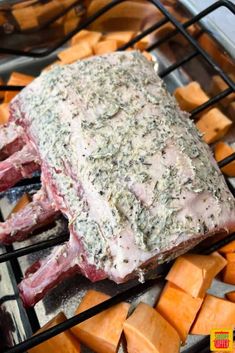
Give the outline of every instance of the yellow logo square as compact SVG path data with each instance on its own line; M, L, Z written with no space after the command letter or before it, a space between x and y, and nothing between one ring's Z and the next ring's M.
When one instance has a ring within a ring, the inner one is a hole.
M210 350L213 352L231 352L233 349L233 330L224 328L223 329L219 328L217 329L213 329L211 330L210 339Z

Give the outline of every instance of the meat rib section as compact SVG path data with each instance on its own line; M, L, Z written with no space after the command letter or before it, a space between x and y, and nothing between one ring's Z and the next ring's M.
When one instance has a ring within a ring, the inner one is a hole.
M25 143L23 135L23 130L19 125L18 127L15 123L11 123L7 125L5 125L0 127L0 161L8 157L14 153L18 151L23 147Z
M5 190L14 185L22 179L27 177L31 177L34 172L40 169L39 163L38 162L38 158L35 150L30 143L29 143L20 150L14 153L9 157L0 163L0 192Z
M55 67L51 71L44 73L18 95L11 104L11 119L23 127L28 139L37 151L42 169L42 182L50 198L68 219L71 236L68 244L64 245L69 250L66 268L47 259L20 284L21 295L25 303L32 305L47 292L51 275L51 283L57 284L70 269L76 268L92 280L98 280L107 277L118 283L125 281L129 278L141 274L150 266L156 266L157 262L173 258L191 248L203 239L223 229L228 232L235 228L235 205L232 197L207 145L202 142L195 127L186 114L180 111L175 100L167 92L162 82L155 72L153 66L138 52L118 53L95 57L69 65ZM52 271L54 266L56 275Z
M24 207L23 209L16 213L12 214L10 218L4 222L0 224L0 243L6 244L10 244L16 241L21 241L29 237L32 232L37 229L51 222L58 216L59 212L55 207L52 201L48 199L47 195L43 191L39 190L34 196L33 201Z

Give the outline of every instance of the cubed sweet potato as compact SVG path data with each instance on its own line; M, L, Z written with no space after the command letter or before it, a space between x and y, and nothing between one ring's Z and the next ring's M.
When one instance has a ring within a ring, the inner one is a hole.
M116 353L118 345L123 328L123 324L127 316L129 308L129 304L125 303L120 303L81 323L75 326L71 329L74 335L84 344L95 352L100 353ZM78 314L110 298L111 297L103 293L91 290L86 293L75 313Z
M89 44L85 42L81 42L81 43L75 45L62 51L58 54L59 59L61 60L62 64L69 64L81 59L91 56L93 54L92 49Z
M203 300L202 298L193 298L192 296L173 284L169 282L165 285L164 289L156 306L156 310L175 328L178 333L180 337L182 342L186 341L189 331L196 316L202 304Z
M204 297L207 290L211 285L213 279L225 266L227 262L219 253L215 252L210 255L204 255L188 254L178 257L166 277L166 279L180 288L195 298L198 297Z
M208 294L205 299L203 303L200 311L191 331L192 334L201 335L209 335L213 328L226 328L235 329L235 304L227 300L222 299Z
M21 8L17 8L12 11L12 14L18 24L20 29L23 31L31 30L34 29L38 28L39 25L37 15L33 6L26 6L28 7Z
M57 352L64 353L80 353L80 346L79 342L73 335L69 330L67 330L56 336L40 344L39 345L28 350L28 353L53 353ZM37 332L38 333L42 332L52 327L65 321L66 317L63 312L60 312L57 316L50 321Z
M28 204L31 202L31 198L30 197L27 193L24 193L17 202L10 214L9 217L13 214L18 212L22 209Z
M217 141L225 136L232 124L232 121L224 114L218 109L216 108L212 108L214 109L211 109L200 117L196 124L197 127L200 132L203 133L203 138L206 143L210 144Z
M73 46L80 43L85 41L86 42L92 47L97 43L98 43L102 36L103 35L99 32L86 30L82 30L80 31L72 37L71 41L71 45Z
M93 48L94 52L96 55L100 55L116 51L118 49L118 45L116 40L112 39L107 40L96 43Z
M104 39L107 40L113 40L117 41L117 43L118 47L128 42L134 37L136 33L133 31L116 31L114 32L110 32L104 35Z
M9 107L8 103L4 103L0 104L0 125L6 124L8 122L9 116Z
M226 256L226 258L228 262L223 272L223 281L226 283L230 284L235 285L235 253L227 253Z
M216 162L217 160L218 162L229 156L233 153L235 152L235 150L227 144L223 142L218 142L215 146L215 150L214 150ZM231 177L234 177L235 175L235 161L233 161L221 169L222 171L222 172Z
M5 91L0 91L0 99L4 98ZM0 76L0 86L3 86L4 84L4 82Z
M219 252L223 254L231 253L235 252L235 240L232 241L226 245L219 249Z
M124 326L124 332L126 337L127 343L127 347L128 353L178 353L180 345L180 338L176 330L154 309L150 306L144 303L140 303L129 318L125 321Z
M226 294L227 299L235 303L235 291L232 291L227 293Z
M218 75L216 75L212 77L210 92L211 95L214 96L227 89L228 87L224 80ZM235 101L235 92L233 92L221 100L220 102L226 109L231 102ZM233 80L235 79L235 75L230 75Z
M7 83L7 85L26 86L34 80L34 77L24 74L16 72L13 72L10 77ZM8 103L19 93L16 91L6 91L4 97L4 103Z
M182 87L179 87L174 91L174 95L181 109L189 112L206 102L209 98L207 94L205 93L201 87L198 82L193 81L187 85Z

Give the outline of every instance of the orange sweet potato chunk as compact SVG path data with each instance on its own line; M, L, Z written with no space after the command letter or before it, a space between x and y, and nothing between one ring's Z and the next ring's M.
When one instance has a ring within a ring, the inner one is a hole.
M176 330L154 309L150 306L144 303L140 303L130 317L125 321L124 326L124 332L126 337L127 343L127 347L128 353L178 353L180 345L180 338Z
M174 95L181 109L189 112L207 101L209 98L205 92L202 89L198 82L194 81L183 87L179 87L174 91Z
M235 152L235 150L227 144L223 142L218 142L215 146L215 151L214 149L215 157L216 161L218 162L229 156ZM221 169L225 174L231 177L234 177L235 175L235 161L233 161Z
M108 39L110 40L107 40L99 42L93 46L94 53L97 55L100 55L116 51L118 49L118 45L116 40L112 39Z
M148 37L149 36L145 37L140 40L136 43L134 44L134 48L137 49L141 50L142 51L146 49L148 49L146 48L150 45L150 41Z
M233 253L228 253L226 254L226 258L228 262L235 262L235 252Z
M117 41L117 43L118 47L128 42L135 36L136 32L132 31L114 31L116 32L111 32L107 33L104 37L105 40L113 40Z
M227 253L226 256L226 258L228 262L224 270L223 275L223 281L226 283L230 284L235 285L235 253Z
M95 352L100 353L114 353L116 352L123 328L123 324L127 316L130 305L124 302L114 306L87 320L75 326L71 329L74 335L85 345ZM110 298L111 297L103 293L91 290L86 293L75 313L78 314Z
M64 50L59 53L58 56L62 63L63 64L69 64L81 59L83 59L92 55L93 54L91 46L87 43L83 41L82 42Z
M22 209L28 204L32 201L31 200L30 196L26 193L25 192L17 202L10 214L9 216L10 216L15 213L16 213Z
M202 304L203 300L202 298L194 298L189 294L180 289L180 288L169 282L165 286L165 287L156 306L156 310L175 328L179 335L183 343L186 341L189 331Z
M235 240L232 241L226 245L219 249L219 252L223 254L235 252Z
M232 124L232 121L218 109L217 108L213 108L201 116L201 117L196 123L196 125L198 129L203 135L203 139L206 143L210 144L217 141L225 136Z
M9 107L8 103L4 103L0 104L0 125L6 124L8 122L9 116Z
M68 330L44 342L39 345L28 350L28 353L53 353L57 352L64 353L79 353L81 352L80 348L80 344L78 341L69 330ZM66 317L63 312L60 312L59 314L39 330L37 333L41 332L65 321Z
M97 43L98 43L102 36L103 35L99 32L86 30L82 30L80 31L72 37L71 42L71 44L72 46L80 43L85 41L86 42L92 47L93 46Z
M0 91L0 99L4 98L4 96L5 92L4 91ZM4 84L4 82L0 76L0 86L3 86Z
M210 334L212 328L222 328L235 329L235 304L227 300L222 299L208 294L205 299L203 303L200 311L191 331L192 334L201 335L206 335Z
M26 86L34 80L34 77L32 76L16 72L13 72L10 77L7 83L7 85ZM4 103L9 103L18 93L18 91L6 91L4 97Z
M210 255L203 255L187 254L179 257L175 262L167 275L166 279L180 288L195 298L198 297L204 297L207 290L211 285L213 279L225 266L227 262L219 253L215 252Z
M232 291L227 293L226 294L227 299L235 303L235 291Z

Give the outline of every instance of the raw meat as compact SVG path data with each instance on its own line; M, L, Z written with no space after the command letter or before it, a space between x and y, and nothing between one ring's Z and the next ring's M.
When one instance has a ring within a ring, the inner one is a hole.
M19 151L23 146L25 142L24 143L23 134L23 129L19 126L13 123L11 123L11 124L3 126L0 129L0 161L6 158L17 151Z
M9 157L0 163L0 192L5 190L10 187L14 185L23 178L31 177L34 172L40 169L38 156L35 150L31 144L27 143L22 149L14 153Z
M9 219L3 223L0 223L0 243L7 244L11 244L14 240L21 241L28 237L34 230L39 228L51 222L58 216L59 212L55 207L54 203L48 197L45 192L41 190L35 194L31 203L18 212L11 215Z
M119 283L137 275L143 276L144 271L162 261L173 258L193 247L204 238L223 229L228 232L235 229L235 203L217 166L208 147L201 140L195 127L186 114L180 111L174 99L167 92L163 83L154 71L153 64L149 62L138 52L120 52L92 58L69 65L55 67L35 80L14 99L11 105L11 120L22 126L40 159L43 186L57 207L69 220L70 240L64 245L54 249L49 257L39 262L29 270L19 287L22 299L26 305L32 305L63 278L78 270L93 281L109 278Z

